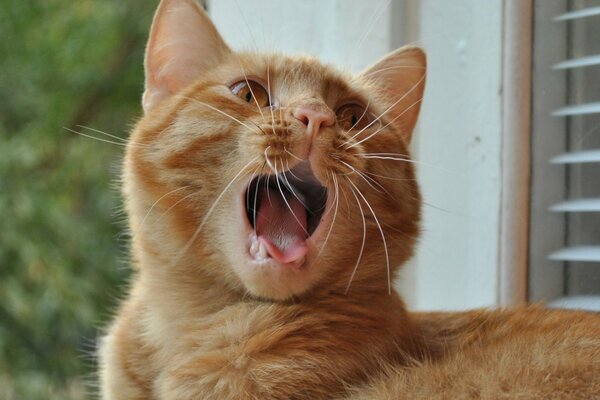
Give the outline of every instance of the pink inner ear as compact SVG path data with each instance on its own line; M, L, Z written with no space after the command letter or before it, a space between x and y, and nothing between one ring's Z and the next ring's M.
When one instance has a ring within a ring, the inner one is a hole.
M211 65L217 62L230 51L208 17L195 0L163 0L160 4L154 18L145 57L146 87L143 102L146 113L164 99L178 92L198 78Z

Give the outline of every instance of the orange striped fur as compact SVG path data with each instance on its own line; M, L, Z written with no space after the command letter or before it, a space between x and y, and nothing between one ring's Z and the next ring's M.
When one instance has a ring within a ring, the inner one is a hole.
M125 159L123 189L131 228L133 276L129 293L102 342L99 356L102 399L354 399L447 398L600 398L600 317L590 314L547 310L541 307L448 314L408 314L398 294L390 289L399 267L411 257L419 234L421 200L407 146L418 114L425 83L425 55L417 48L399 49L359 75L348 74L308 57L236 52L229 49L199 6L192 0L162 0L155 17L146 56L146 90L143 101L145 114L132 132ZM306 240L307 251L298 268L276 262L256 263L248 239L253 234L248 207L249 184L259 175L276 179L274 173L309 164L315 179L328 190L326 206L315 231ZM312 126L297 113L304 108L326 120L348 104L368 109L372 124L361 131L344 129L342 121ZM232 87L249 79L272 96L272 107L261 107L236 95Z

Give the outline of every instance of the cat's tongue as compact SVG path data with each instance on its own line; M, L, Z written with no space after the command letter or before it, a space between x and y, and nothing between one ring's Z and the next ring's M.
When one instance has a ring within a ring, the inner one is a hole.
M255 226L258 239L264 245L271 256L282 263L289 263L301 259L307 252L306 242L307 234L307 213L302 203L291 193L284 191L285 200L280 191L267 187L264 192L257 213Z

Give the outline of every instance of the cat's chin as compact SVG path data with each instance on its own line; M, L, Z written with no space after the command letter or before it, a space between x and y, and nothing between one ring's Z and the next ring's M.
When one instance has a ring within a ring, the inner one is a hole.
M332 200L327 191L313 175L309 164L305 162L298 165L286 179L286 185L297 184L294 190L279 186L271 177L271 183L265 183L265 177L251 180L240 194L236 215L241 225L241 236L240 241L244 243L243 260L236 268L236 272L249 292L255 296L275 300L285 300L303 294L318 282L325 272L324 264L318 262L327 238L332 221Z

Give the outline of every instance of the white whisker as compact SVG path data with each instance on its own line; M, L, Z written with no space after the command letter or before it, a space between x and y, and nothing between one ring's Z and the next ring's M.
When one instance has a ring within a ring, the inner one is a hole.
M132 146L137 147L148 147L147 145L132 143L127 144L125 143L117 142L106 139L96 137L92 135L90 135L65 127L63 127L63 129L84 137L96 140L102 142L116 145L122 147Z
M390 270L389 257L387 245L385 237L383 230L373 209L370 204L360 190L355 185L349 178L348 181L354 188L361 197L369 209L374 218L381 235L384 246L384 249L386 257L387 272L388 284L388 294L391 295L391 274Z
M254 196L253 218L254 224L254 232L256 235L256 224L257 204L258 190L260 186L260 181L262 178L262 173L264 169L266 162L263 162L263 163L258 176L258 180L256 184ZM249 194L249 189L248 192Z
M365 175L351 165L336 157L335 158L340 162L347 166L349 168L360 177L374 190L380 193L383 191L389 194L383 186L373 179ZM369 181L369 180L373 181L375 184L379 186L382 190L380 190L374 187Z
M140 225L140 232L144 226L147 219L155 207L161 200L170 195L181 190L183 190L188 188L191 186L183 186L168 192L167 193L163 195L154 202L145 215Z
M157 222L160 222L164 216L168 214L171 210L184 201L193 196L197 194L194 192L192 192L180 199L172 205L166 210L162 213L160 215L157 220Z
M391 105L372 121L342 144L343 145L348 144L350 140L355 138L378 121L391 110L403 100L414 90L422 83L426 76L425 73L409 90ZM351 148L356 144L354 144L346 148Z
M292 184L290 183L286 173L283 172L283 160L282 163L282 172L280 175L283 177L282 182L286 187L294 196L303 206L306 210L309 210L305 203L296 193ZM290 172L289 168L289 164L288 166L288 170L285 172ZM281 179L278 174L277 179Z
M365 31L362 35L360 39L356 44L353 49L353 50L350 54L356 54L360 50L369 34L385 10L389 7L391 0L387 0L386 2L381 4L375 11L367 24L367 27Z
M371 172L363 171L363 173L373 176L378 177L384 179L392 180L397 181L415 181L418 179L412 178L399 178L391 177L383 175L377 174Z
M112 138L123 142L126 143L128 142L128 139L119 137L100 130L89 127L82 125L76 125L77 127L89 130L94 132L99 133Z
M362 257L365 245L366 239L366 222L365 218L364 211L356 194L354 190L350 188L352 193L356 200L358 205L362 220L363 228L363 235L362 242L357 261L351 275L344 294L347 294L357 271ZM345 178L350 182L351 182L349 178Z
M379 69L374 71L371 71L364 76L369 76L378 74L378 73L390 70L401 69L417 69L426 70L426 67L422 66L412 65L397 65L393 66Z
M267 64L267 90L269 98L270 100L272 95L271 92L270 71L270 66L271 65ZM272 106L269 107L269 108L271 115L271 119L272 123L271 127L272 129L273 135L277 135L274 129L275 123L274 115Z
M297 217L292 209L285 196L282 189L280 180L278 177L278 173L276 167L275 170L275 178L277 186L284 202L294 218L299 225L306 234L308 237L308 233L306 230L303 225Z
M291 152L286 149L285 148L285 152L286 152L294 158L302 162L306 160L301 159L301 158L295 155Z
M460 172L452 170L432 164L407 158L391 156L392 155L384 155L387 153L367 153L358 155L362 158L369 159L374 159L389 160L398 161L416 164L438 169L449 173L456 174L460 174Z
M412 104L395 117L384 126L383 126L378 129L373 133L367 137L362 139L359 141L347 147L348 149L355 146L360 144L370 139L383 130L393 123L411 109L422 101L422 98L420 98Z
M337 178L332 171L332 179L334 183L334 187L335 189L334 194L334 198L335 206L333 218L328 232L319 252L316 257L317 258L319 257L325 248L333 229L336 219L338 210L339 202L339 186L337 182ZM331 212L328 209L327 212ZM326 173L329 175L329 172Z
M206 107L227 117L234 121L250 130L252 132L256 132L255 130L245 123L236 118L229 114L209 104L193 98L192 97L184 96L184 98L185 98Z
M289 166L289 160L287 160L287 173L288 173L294 177L297 180L301 182L304 182L304 180L298 177L298 176L294 174L292 170Z
M209 209L206 213L202 221L192 235L183 248L175 258L172 265L178 264L181 259L189 250L201 232L208 219L211 215L219 201L230 187L234 184L238 177L242 175L248 166L249 166L260 157L255 157L243 167L241 169L232 179L218 196Z
M266 120L261 107L258 102L246 75L245 71L238 57L238 62L242 70L245 81L250 91L251 95L264 122L266 123ZM269 96L269 103L270 101L270 94Z

